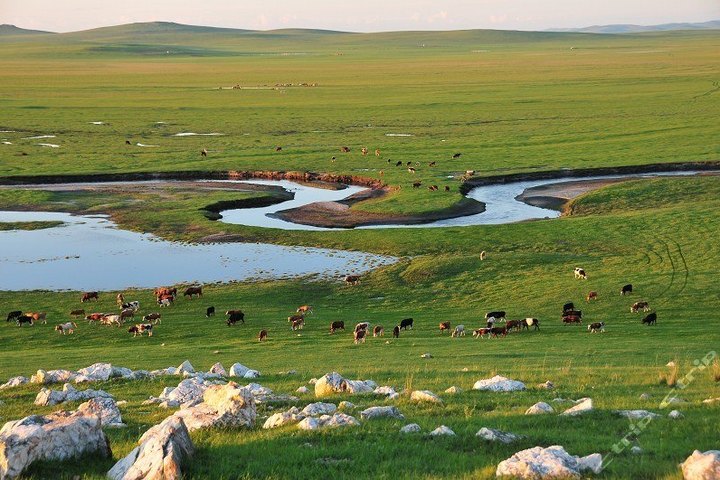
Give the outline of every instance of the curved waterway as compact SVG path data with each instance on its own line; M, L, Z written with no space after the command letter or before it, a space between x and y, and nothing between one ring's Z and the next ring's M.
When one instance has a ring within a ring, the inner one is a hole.
M321 278L337 278L350 273L360 274L375 268L395 262L395 258L364 253L315 248L278 246L269 244L241 243L191 244L164 241L152 235L122 230L104 216L76 216L64 213L34 212L0 212L0 222L61 221L61 226L45 229L0 231L0 290L116 290L128 288L147 288L184 282L201 283L264 279L280 279L314 275Z

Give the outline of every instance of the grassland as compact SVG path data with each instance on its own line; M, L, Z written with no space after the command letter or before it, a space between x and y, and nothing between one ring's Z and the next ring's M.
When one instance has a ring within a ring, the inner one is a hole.
M466 392L444 396L445 407L416 406L404 398L397 403L402 412L426 432L444 423L458 433L455 438L399 437L397 421L368 422L358 429L316 434L292 430L212 431L193 434L199 453L190 468L190 478L491 478L497 463L526 446L560 444L573 454L607 453L631 428L611 410L641 408L667 414L659 405L671 388L663 378L668 360L677 361L681 377L718 345L717 254L720 250L719 179L711 177L624 182L581 197L571 206L572 215L557 220L466 228L325 232L284 232L212 223L198 209L210 202L247 197L239 193L175 191L159 196L0 191L0 208L40 208L111 212L122 225L186 241L222 231L251 240L365 250L402 256L402 262L367 275L357 287L305 280L207 286L204 300L183 300L167 311L155 337L132 339L123 330L82 325L74 336L55 335L49 324L20 329L9 323L0 327L0 377L30 373L38 368L80 368L100 360L145 369L176 365L188 358L198 369L238 361L262 371L261 383L285 394L331 370L389 385L440 392L455 384ZM403 187L392 195L354 208L398 212L422 212L445 207L461 197L409 189L410 173L387 165L386 159L421 162L416 176L439 185L458 183L445 177L474 168L480 176L560 168L717 160L719 95L713 92L720 39L716 32L617 36L469 32L359 35L292 31L271 34L153 30L138 47L137 32L128 28L56 37L4 39L0 55L0 131L12 145L0 145L0 175L189 170L307 170L383 177L387 183ZM720 396L720 384L707 368L681 392L684 420L658 419L632 441L644 448L643 455L620 454L600 478L682 478L676 465L696 449L717 449L718 404L702 404L703 399ZM128 429L109 431L115 460L129 451L141 433L168 413L140 402L178 379L108 383L98 385L130 403L122 409ZM540 317L542 330L496 340L450 339L436 331L439 320L476 328L486 310L505 309L511 318ZM47 310L51 325L80 305L77 292L0 292L2 310ZM418 326L397 340L369 339L365 345L353 346L349 334L327 335L331 320L369 321L390 327L410 315ZM524 410L538 400L592 396L598 411L578 418L523 416ZM38 387L24 387L0 392L2 421L53 410L31 405ZM559 308L568 299L581 304L588 321L606 321L607 333L598 336L560 323ZM522 393L492 394L469 391L474 381L498 373L524 381L532 388ZM61 477L101 478L114 461L82 460L62 463ZM512 446L484 444L473 436L482 425L523 434L527 438ZM228 329L220 318L204 319L207 305L246 310L249 325ZM317 308L301 336L291 333L284 318L303 302ZM642 297L659 312L658 326L645 328L627 307ZM218 86L259 86L317 81L318 87L218 90ZM28 472L31 478L57 478L57 464L43 464ZM23 137L47 134L60 149L40 147ZM114 311L114 293L106 293L94 309ZM152 301L150 291L124 292L147 307ZM590 277L586 282L572 279L574 266L584 266ZM361 146L382 149L382 158L360 156ZM186 131L226 134L212 137L172 137ZM362 396L351 400L364 408L384 401ZM255 339L259 328L269 328L271 340L261 345ZM633 282L634 297L619 297L619 286ZM557 384L552 393L533 387L549 379ZM588 289L600 292L598 302L583 303ZM125 144L125 139L157 146L145 148ZM343 144L354 149L348 156L338 153ZM414 137L386 137L386 133L410 133Z

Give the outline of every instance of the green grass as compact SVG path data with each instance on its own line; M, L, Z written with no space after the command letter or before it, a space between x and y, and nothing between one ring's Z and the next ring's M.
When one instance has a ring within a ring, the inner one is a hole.
M100 360L145 370L179 364L187 358L198 368L240 362L263 373L261 384L287 394L333 369L350 378L370 378L381 384L442 392L453 384L466 390L457 396L443 395L445 407L412 405L405 397L397 402L404 415L427 431L445 423L459 435L455 438L399 437L400 421L367 422L357 429L307 434L292 429L212 430L192 434L198 450L189 478L493 478L497 463L523 447L560 444L573 454L607 453L631 428L610 410L642 408L661 413L660 403L668 391L666 362L676 360L681 379L698 359L717 349L720 300L717 291L720 179L704 177L625 182L582 196L571 205L573 215L555 220L463 228L316 232L284 231L227 225L208 220L200 208L219 201L257 198L258 194L171 188L158 192L106 193L0 190L0 207L110 214L123 227L185 241L224 231L252 241L364 250L401 256L401 262L366 275L357 287L307 280L208 285L203 300L183 300L163 313L163 321L152 338L132 338L125 330L82 324L74 336L57 335L50 328L81 306L78 292L0 292L1 310L48 311L49 324L23 328L0 324L0 379L48 368L80 368ZM397 193L353 208L399 213L432 211L449 206L461 197L410 189L412 179L456 187L459 181L446 178L474 168L481 176L572 167L592 167L717 159L719 96L713 92L720 39L717 32L614 36L480 32L376 34L180 31L161 24L151 28L134 26L89 33L5 40L0 51L0 130L17 130L0 136L0 176L193 170L306 170L382 177ZM702 399L720 396L717 368L706 368L678 395L687 400L682 420L657 419L636 440L644 455L620 454L600 478L681 478L677 465L695 449L716 449L718 405L702 405ZM29 478L101 478L114 461L128 453L141 433L168 413L140 402L180 379L169 378L143 382L111 382L95 385L130 403L121 410L129 428L109 431L114 459L84 459L31 467ZM510 318L539 317L542 330L495 340L450 339L436 331L441 320L476 328L487 310L507 309ZM332 320L368 321L390 327L409 315L416 319L416 330L355 347L349 332L332 336L326 332ZM539 400L592 396L598 411L580 418L523 416L525 409ZM36 385L0 392L2 421L54 410L32 406ZM505 395L469 391L474 381L497 373L527 382L529 391ZM569 299L582 306L587 321L606 321L607 333L598 336L560 322L559 309ZM482 425L527 435L512 446L487 445L473 437ZM219 311L242 307L249 324L228 329L220 316L206 321L203 311L211 304ZM317 309L300 336L290 331L285 318L304 302ZM658 326L646 328L628 306L643 298L658 312ZM219 91L218 86L257 86L317 81L318 86ZM42 148L22 137L54 133L59 149ZM130 291L125 298L141 300L143 314L153 310L151 291ZM387 159L420 162L416 176L387 165ZM114 311L114 291L84 309ZM156 55L140 45L173 46L177 53ZM226 133L215 137L172 137L182 131ZM360 147L381 148L382 158L360 156ZM351 398L362 408L384 402L371 397ZM620 297L619 287L630 282L636 287L632 297ZM261 327L270 330L270 340L260 345L255 338ZM586 268L588 281L573 280L575 266ZM534 387L548 379L559 387L551 393ZM587 304L582 300L589 290L599 291L599 301ZM151 148L124 145L126 140L159 146ZM412 133L415 137L386 137L385 133ZM338 153L343 144L352 147L350 155ZM279 375L294 368L297 376Z

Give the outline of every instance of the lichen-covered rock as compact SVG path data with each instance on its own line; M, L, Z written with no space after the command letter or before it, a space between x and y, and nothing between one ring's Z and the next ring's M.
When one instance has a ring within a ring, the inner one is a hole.
M615 413L619 415L630 419L659 418L660 415L644 410L616 410Z
M95 398L112 398L112 395L102 390L92 390L94 389L79 390L75 389L70 383L65 383L62 390L52 390L48 388L42 388L34 400L35 405L44 406L51 406L66 402L85 401Z
M455 434L453 430L452 430L448 427L444 425L440 425L442 426L436 428L436 429L429 433L429 435L434 436L442 436L444 435L455 436Z
M114 399L105 397L96 397L98 398L93 398L79 406L78 411L100 417L102 426L105 427L119 428L127 426L122 421L121 413Z
M308 405L302 410L302 414L306 416L333 415L337 409L336 405L331 403L316 402Z
M94 364L79 370L78 374L83 376L85 381L106 381L112 377L113 371L113 366L109 363L96 363Z
M497 392L504 392L525 390L526 386L522 382L510 379L503 376L497 375L489 379L479 380L474 384L473 389L478 390L483 390Z
M485 427L482 427L476 434L476 436L488 441L497 442L508 444L516 441L522 438L522 436L511 433Z
M345 380L344 385L344 391L345 391L351 394L357 394L372 393L378 386L374 381L370 380Z
M537 385L537 388L542 389L551 390L555 388L555 386L553 382L548 380L548 381L545 382Z
M347 411L355 409L357 407L352 402L346 401L341 401L338 405L338 409Z
M405 418L400 412L397 407L393 406L376 406L365 409L361 413L361 418L367 420L379 418L390 418L403 419Z
M357 426L361 424L353 417L342 413L337 413L331 416L329 415L324 415L320 417L307 417L298 423L298 428L302 430L315 430L325 428L351 426Z
M61 369L57 370L51 370L47 371L39 369L36 374L32 376L30 382L33 383L43 384L56 383L63 383L71 381L77 376L77 372L70 371Z
M223 376L227 376L227 372L226 370L221 363L217 362L210 368L209 373L216 374Z
M159 397L163 400L175 402L179 405L202 397L206 389L212 385L212 382L203 380L198 378L189 378L181 381L176 388L166 387Z
M32 415L19 420L6 423L0 430L0 478L5 479L18 477L29 465L38 460L64 460L92 453L105 457L111 455L108 441L102 430L99 417L81 412L67 412L61 411L46 416Z
M230 368L229 372L229 376L234 377L244 377L244 376L250 369L247 367L239 363L234 363Z
M290 424L297 423L304 419L305 415L301 413L297 407L293 407L288 410L283 412L279 412L272 415L266 420L263 426L263 429L270 429L279 427Z
M458 394L463 392L462 388L456 386L452 386L445 390L445 393L452 394Z
M296 391L296 393L303 394L307 394L309 393L309 389L305 386L300 386Z
M720 479L720 450L710 450L705 452L701 452L696 449L681 465L683 476L685 480L715 480Z
M552 446L547 448L535 447L518 452L508 459L501 462L496 469L496 476L530 480L553 479L581 478L584 472L589 470L595 473L600 473L602 466L602 456L596 453L585 457L579 457L568 454L562 446Z
M396 392L393 387L389 386L382 386L375 388L373 392L374 394L379 395L390 396L396 394Z
M320 398L325 397L336 393L340 393L344 392L345 379L337 372L333 372L325 375L316 381L314 385L315 391L315 397Z
M418 424L414 423L412 423L402 427L400 430L400 433L408 434L409 433L417 433L421 432L421 428Z
M583 414L593 410L594 409L593 402L591 398L584 398L577 401L575 406L568 409L561 413L561 415L568 416L575 416Z
M23 376L17 376L11 378L5 383L1 385L0 386L0 390L11 388L30 382L28 378Z
M684 416L680 411L676 410L671 410L673 411L669 412L668 417L672 419L680 419L684 417Z
M107 474L110 479L115 480L180 480L182 476L182 468L194 454L194 446L191 440L187 429L182 419L172 416L161 423L149 429L139 440L139 446L134 449L124 458L117 462Z
M186 373L191 374L195 373L195 370L191 363L187 360L177 367L177 375L183 375Z
M532 415L545 414L554 413L554 410L552 406L545 402L538 402L530 407L526 410L525 415Z
M184 408L175 413L175 417L181 418L189 431L210 427L253 427L257 415L254 397L248 389L239 386L233 382L223 385L213 385L208 387L203 394L203 402L191 407Z
M437 395L432 392L428 390L416 390L411 393L410 400L418 402L426 402L440 404L444 403Z

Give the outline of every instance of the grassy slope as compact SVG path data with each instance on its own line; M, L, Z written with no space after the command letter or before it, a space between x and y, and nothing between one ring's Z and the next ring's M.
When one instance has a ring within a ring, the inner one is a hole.
M53 335L51 325L20 329L12 325L0 326L1 377L55 367L77 368L102 359L135 368L163 367L189 359L199 368L238 361L264 372L262 384L286 393L333 368L352 378L371 378L380 383L441 391L455 383L467 391L456 397L445 396L446 407L415 406L400 400L402 413L428 431L444 422L459 434L455 439L397 438L398 422L369 423L351 433L301 434L294 431L210 432L194 434L199 450L191 471L192 478L299 478L352 475L361 478L490 478L497 463L524 446L560 444L576 455L607 451L629 430L628 422L609 413L613 408L645 408L655 411L669 389L657 381L669 359L677 359L682 373L719 344L714 325L720 301L715 291L719 237L717 178L629 182L583 197L574 206L575 216L558 220L486 227L317 233L290 233L237 228L252 239L366 249L414 257L370 275L357 287L302 281L210 286L203 301L182 301L170 310L154 338L132 339L123 331L82 325L75 337ZM473 168L484 174L574 166L598 166L717 158L717 94L695 97L712 89L718 34L612 38L549 36L547 42L495 44L491 38L464 32L417 47L429 34L351 36L333 35L323 42L276 37L269 44L272 51L308 51L312 56L164 57L93 53L87 39L69 39L51 47L31 42L0 51L1 77L7 95L0 98L0 128L22 131L0 135L15 144L0 148L0 175L61 172L237 168L304 169L357 173L366 168L385 169L388 182L408 186L408 173L387 168L384 160L359 156L359 146L380 147L392 160L439 160L438 170L418 174L441 185L446 174ZM647 453L639 457L621 455L602 478L679 478L677 464L694 449L716 448L717 406L700 405L701 399L720 396L718 384L704 371L680 395L691 402L681 423L658 419L637 440ZM143 430L165 414L140 402L178 379L145 383L101 385L130 404L122 410L130 428L111 432L115 459L127 452ZM505 308L511 317L538 316L544 330L491 341L441 338L435 329L441 319L476 327L485 311ZM349 334L328 337L326 327L333 320L378 322L388 327L407 316L415 317L418 328L389 343L371 339L361 347L352 346ZM44 309L53 324L79 305L77 293L0 292L2 309ZM593 396L599 412L582 418L526 417L521 413L532 403L557 397ZM535 384L551 378L559 390L502 395L468 392L473 382L497 372ZM404 188L394 197L362 207L406 211L439 208L453 199ZM588 320L608 322L608 332L602 336L559 324L559 305L570 299L582 304ZM2 420L47 411L30 405L38 388L25 387L0 394ZM175 206L166 234L183 236L186 223L215 229L196 216L199 199L189 195ZM472 437L482 425L526 434L529 438L514 446L487 446ZM187 46L255 53L268 42L251 36L251 40L174 41ZM228 329L218 317L207 322L202 314L210 303L220 310L238 306L248 312L249 326ZM291 334L284 319L297 305L310 302L318 309L300 338ZM639 298L648 299L661 315L658 327L642 327L627 306ZM256 85L303 81L320 83L318 88L216 91L218 85ZM96 460L63 463L63 476L90 471L99 479L113 462ZM118 199L84 198L86 208L105 202L122 206L130 224L154 221ZM26 205L64 200L41 192L15 198L15 191L2 199ZM23 136L57 132L61 149L41 149ZM222 131L228 136L171 138L177 131ZM30 472L38 478L57 477L56 465L39 465ZM619 286L631 280L638 291L631 299L617 296ZM588 282L573 281L570 269L581 264L590 274ZM356 150L332 164L328 160L345 143ZM161 146L151 150L124 146L124 138ZM260 346L254 338L260 328L270 328L271 341ZM110 293L88 309L113 310ZM591 289L600 292L599 302L585 305L581 298ZM127 293L148 307L152 297L145 291ZM349 461L326 467L316 462L327 457ZM384 133L415 133L411 138L384 137ZM196 152L206 146L212 154L202 160ZM448 159L454 151L464 152L459 162ZM653 394L649 402L637 400L644 391ZM361 407L383 402L360 398ZM488 250L489 260L479 262L479 251ZM427 351L435 358L422 362L418 356ZM297 377L276 374L296 368ZM285 149L279 156L271 150L280 143ZM110 125L88 125L98 119Z

